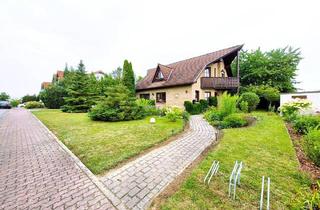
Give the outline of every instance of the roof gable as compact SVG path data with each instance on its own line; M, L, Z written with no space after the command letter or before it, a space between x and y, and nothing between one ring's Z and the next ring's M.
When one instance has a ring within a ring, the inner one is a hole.
M191 84L195 82L199 76L202 70L208 65L212 63L216 62L225 57L231 54L236 54L237 51L241 49L243 45L239 45L224 49L203 55L191 58L173 63L166 65L159 64L156 68L148 70L147 74L137 85L137 90L140 90L158 88L172 86L187 85ZM161 72L166 79L159 81L154 80L160 70Z
M160 64L159 63L154 74L154 76L152 82L165 81L167 81L170 77L171 74L173 70L173 68L171 68L171 67Z

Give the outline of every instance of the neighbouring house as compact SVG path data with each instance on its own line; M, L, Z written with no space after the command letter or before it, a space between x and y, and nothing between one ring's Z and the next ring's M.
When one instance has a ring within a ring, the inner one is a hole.
M52 83L50 82L42 82L41 85L41 90L48 88Z
M281 93L280 96L280 106L283 105L283 104L294 100L303 99L310 100L308 101L312 102L312 106L309 113L320 113L320 91L306 91L302 92L286 93Z
M42 82L41 85L41 90L42 90L49 87L51 84L61 80L64 78L64 71L58 70L57 71L54 75L53 73L52 82Z
M238 45L232 47L220 50L210 53L169 64L165 65L159 64L154 68L147 71L147 75L140 81L138 83L136 87L136 93L138 98L155 99L157 107L165 105L170 106L175 106L184 107L184 101L191 101L195 102L203 99L207 99L211 96L216 96L225 91L237 91L239 87L239 51L242 49L243 45ZM234 74L231 67L232 61L237 57L237 69Z
M96 71L92 72L95 77L97 80L101 80L105 75L105 73L103 71L99 70L100 71Z

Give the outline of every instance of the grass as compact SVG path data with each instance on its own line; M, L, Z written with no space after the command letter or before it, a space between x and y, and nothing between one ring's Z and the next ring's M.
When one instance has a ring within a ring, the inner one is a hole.
M189 177L185 180L180 189L162 203L160 209L258 209L261 187L261 180L262 176L271 177L271 182L270 209L288 209L291 201L298 193L301 188L308 186L310 181L308 176L300 171L294 149L283 122L278 115L262 112L253 113L258 119L256 124L251 127L223 130L224 135L221 141L195 169L191 173ZM241 186L237 188L237 197L235 201L228 198L228 187L229 177L233 167L235 160L242 160L244 164L241 180ZM213 160L220 160L219 176L213 178L209 186L203 185L203 180Z
M140 120L116 122L103 122L93 121L88 118L87 114L83 113L64 113L59 110L40 110L32 113L41 120L49 129L55 133L60 140L95 174L100 174L107 170L112 168L124 161L165 140L169 137L182 131L184 126L183 120L179 120L175 122L169 122L166 118L160 117L156 117L156 124L149 124L149 118Z

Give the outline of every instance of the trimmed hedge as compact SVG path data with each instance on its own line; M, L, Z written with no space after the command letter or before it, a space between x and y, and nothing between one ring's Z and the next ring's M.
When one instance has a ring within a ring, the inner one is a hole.
M43 103L36 101L30 101L26 103L25 108L28 109L43 108L44 108L44 107Z

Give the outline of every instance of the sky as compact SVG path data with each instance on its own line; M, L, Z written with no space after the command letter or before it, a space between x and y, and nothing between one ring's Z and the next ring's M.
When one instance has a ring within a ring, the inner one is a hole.
M59 70L63 70L66 63L75 67L82 58L88 72L102 70L107 73L122 65L125 58L131 61L136 74L144 76L148 68L154 68L158 63L166 64L207 53L239 44L244 44L244 49L255 49L259 47L263 50L282 48L289 45L295 48L300 48L303 59L300 64L297 79L301 83L296 86L303 90L320 90L320 86L317 81L320 77L320 68L318 62L320 55L320 2L316 0L301 1L293 0L269 0L265 1L233 0L192 0L163 0L159 1L149 0L125 0L110 1L103 0L0 0L0 92L6 91L13 99L28 94L39 94L41 82L46 81L51 81L53 73Z

